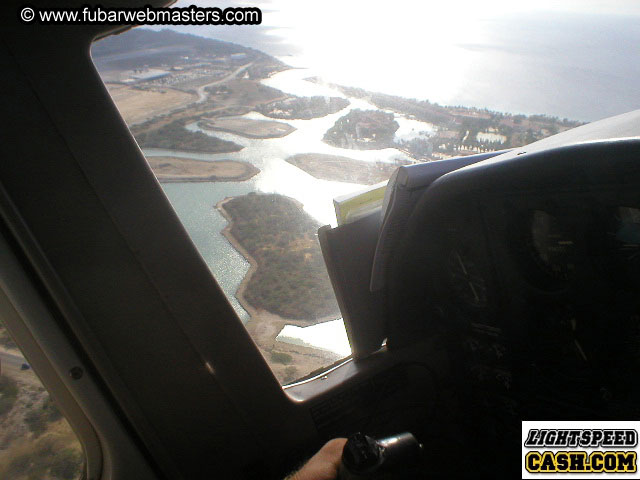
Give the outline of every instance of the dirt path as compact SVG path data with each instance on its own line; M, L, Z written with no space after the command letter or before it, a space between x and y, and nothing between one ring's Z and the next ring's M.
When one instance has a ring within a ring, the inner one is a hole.
M197 88L196 92L198 95L198 100L194 103L201 103L205 101L209 96L206 91L206 88L224 83L228 81L233 78L236 78L240 73L245 71L253 65L253 62L240 67L234 71L222 78L207 84L201 86Z

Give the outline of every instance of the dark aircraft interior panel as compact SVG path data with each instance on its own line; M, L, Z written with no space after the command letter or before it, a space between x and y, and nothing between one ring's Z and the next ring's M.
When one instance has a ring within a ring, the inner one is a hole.
M12 257L51 319L45 327L30 319L35 339L46 338L47 328L68 340L65 344L32 340L42 354L35 367L58 353L81 359L85 380L94 380L97 403L78 386L59 398L77 397L79 405L94 405L81 412L99 438L105 479L130 479L133 457L156 479L240 478L282 479L331 438L362 432L379 438L410 431L425 448L419 470L389 478L517 478L521 468L521 420L637 420L640 416L640 120L640 110L584 125L493 157L433 178L422 190L412 190L411 208L404 211L389 260L381 264L380 290L372 290L372 267L386 218L378 212L343 227L321 229L319 234L353 354L282 387L240 320L176 214L97 73L88 53L91 41L120 27L51 25L29 33L15 22L0 33L4 133L10 141L3 142L0 170L0 240ZM6 282L7 269L0 271L1 297L24 298L19 282ZM94 411L99 408L117 420L129 442L122 442ZM63 364L55 373L69 384L72 365Z
M474 419L464 427L479 434L483 441L466 446L480 455L518 445L521 420L629 420L640 415L640 390L634 380L639 375L640 325L640 174L637 161L640 154L640 141L631 140L588 144L545 151L465 168L441 178L425 192L408 222L404 239L396 254L388 289L389 349L401 348L425 337L438 338L450 357L452 387Z

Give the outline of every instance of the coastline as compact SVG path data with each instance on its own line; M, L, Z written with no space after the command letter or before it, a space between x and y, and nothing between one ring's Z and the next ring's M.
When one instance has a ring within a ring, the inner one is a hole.
M146 159L154 174L160 183L172 183L229 181L240 182L245 181L260 173L259 169L250 163L236 160L226 160L206 161L188 158L159 155L155 156L149 155Z
M234 249L240 253L250 264L250 268L240 283L236 291L235 295L238 301L244 309L248 312L250 317L246 325L248 326L258 314L258 310L251 305L247 300L244 293L252 276L258 267L257 262L237 240L231 232L233 221L231 217L223 206L234 197L226 197L214 206L220 212L228 223L222 231L223 236L227 239Z
M373 185L388 180L396 169L400 166L409 164L406 162L400 161L394 164L380 162L374 163L342 156L318 153L299 153L285 158L286 162L306 172L315 178L332 181L353 183L361 185Z
M274 121L248 119L239 117L220 117L216 118L204 118L198 122L198 126L207 130L229 133L252 139L262 139L281 138L288 135L296 130L296 128L284 122Z
M302 327L310 326L306 320L286 318L268 311L253 306L245 297L245 292L249 282L258 268L258 263L230 232L234 222L223 206L235 197L226 197L214 206L221 213L227 222L227 226L221 231L223 235L231 245L237 251L249 262L250 268L240 283L234 295L240 304L248 313L250 318L244 326L247 330L276 376L282 381L288 375L285 371L289 365L297 368L296 378L302 378L315 370L326 366L340 359L339 355L324 350L302 345L294 344L278 341L276 338L285 325L294 325ZM274 363L269 357L274 351L287 353L295 359L288 364L282 364ZM315 323L320 323L334 320L340 317L330 316L320 319Z

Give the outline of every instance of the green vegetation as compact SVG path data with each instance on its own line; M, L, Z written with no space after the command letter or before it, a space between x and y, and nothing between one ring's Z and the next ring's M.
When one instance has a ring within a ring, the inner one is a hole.
M375 110L364 110L354 109L344 116L338 119L333 126L324 134L323 141L331 145L343 148L366 149L380 149L394 146L394 135L399 125L394 119L394 114Z
M275 194L251 194L233 198L226 202L223 207L232 220L230 233L248 252L256 260L258 267L246 287L245 297L254 307L264 309L287 318L294 318L311 320L337 313L338 309L326 271L316 234L319 224L303 211L301 206L291 198Z
M40 388L19 383L6 376L0 376L0 436L2 443L0 450L0 479L7 480L73 480L79 478L82 471L83 461L82 449L75 435L52 401L48 394Z
M453 117L447 109L429 101L412 99L391 95L374 92L369 92L361 88L347 87L336 85L331 85L337 88L349 97L366 99L379 108L393 110L407 115L421 121L438 125L447 123Z
M64 480L72 480L77 477L81 467L82 467L82 457L80 453L72 449L67 448L55 454L51 461L50 473L56 478Z
M248 71L251 78L265 78L274 72L283 70L286 66L277 59L257 50L236 44L189 34L181 33L166 29L159 31L140 29L132 29L124 35L113 35L94 43L92 47L92 56L98 65L105 65L112 69L160 68L166 68L167 65L188 67L210 59L225 60L232 66L254 62ZM229 56L234 54L242 54L237 60ZM141 54L131 55L135 52Z
M68 447L72 445L79 446L69 431L69 435L49 434L34 441L24 441L13 445L0 456L0 478L8 480L30 480L41 479L64 480L73 480L80 477L83 465L83 456L80 450Z
M4 375L0 375L0 417L8 413L13 407L17 399L18 394L18 390L17 383L12 379Z
M348 106L350 102L346 98L317 96L309 97L299 97L293 96L288 99L258 106L256 110L266 116L279 119L309 119L321 117L337 112Z
M400 142L397 146L418 159L434 159L443 157L432 154L459 155L518 147L583 124L579 122L545 115L515 115L482 109L459 106L444 106L424 100L412 99L333 84L328 84L350 97L364 99L381 109L394 111L409 118L433 124L437 127L436 133L424 141L418 142ZM311 78L310 81L320 83L319 78ZM478 137L479 133L494 134Z
M240 151L243 147L233 142L227 141L207 135L201 132L193 132L189 131L184 128L184 122L176 120L168 124L155 129L143 130L140 128L133 128L133 133L140 146L144 148L159 148L172 150L189 151L211 153L226 153Z
M428 160L433 151L433 146L430 140L426 138L413 138L407 141L401 140L397 143L399 148L405 151L412 157L416 159L424 160Z
M274 362L283 364L287 364L291 363L293 359L291 355L287 353L282 352L272 351L270 354L271 360Z
M48 395L45 400L40 409L34 409L29 411L25 416L25 422L28 426L30 431L33 432L36 437L47 431L47 424L54 422L62 418L61 414Z
M454 154L458 154L462 151L482 152L522 146L582 124L579 122L542 115L514 115L482 109L463 107L444 107L429 102L376 93L371 95L371 102L380 108L390 109L409 116L438 126L438 131L429 140L435 152ZM504 141L477 137L479 133L490 133L504 137Z
M237 100L232 103L234 108L240 109L241 112L251 111L251 106L274 101L287 97L285 93L280 90L262 84L257 82L245 79L235 79L224 84L211 86L205 89L209 94L214 95L213 103L208 106L215 107L233 98ZM217 115L223 116L218 111Z

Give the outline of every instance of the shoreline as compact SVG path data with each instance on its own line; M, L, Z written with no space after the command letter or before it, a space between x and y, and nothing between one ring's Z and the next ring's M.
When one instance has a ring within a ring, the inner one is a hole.
M224 204L236 197L226 197L214 206L220 212L228 223L221 232L234 249L240 253L249 263L250 267L236 290L234 295L240 304L249 314L249 318L244 326L276 376L281 382L285 377L287 367L294 367L299 369L294 380L301 378L316 370L327 366L341 359L340 355L318 348L279 341L276 338L285 325L293 325L301 327L310 327L306 320L286 318L263 309L254 307L245 297L245 292L250 280L259 267L258 263L231 233L233 222L231 217L225 209ZM273 361L269 358L272 352L283 352L293 356L294 360L287 364L280 364ZM339 314L337 317L330 316L319 319L315 324L322 323L340 318Z
M252 276L259 267L258 263L232 234L231 229L233 225L233 220L224 207L224 204L236 197L226 197L214 206L223 216L228 223L222 231L223 236L227 239L234 249L240 253L249 263L250 267L247 273L237 288L235 295L242 307L248 312L251 317L245 326L248 326L256 316L267 315L285 323L303 327L310 326L307 320L301 319L286 318L258 307L255 307L245 298L244 293ZM327 316L317 320L314 324L335 320L340 317Z
M340 182L354 183L360 185L373 185L388 180L398 167L410 164L404 161L393 163L378 162L374 163L343 156L319 153L298 153L283 159L288 163L318 179Z
M257 314L257 310L245 298L244 293L251 278L258 267L257 261L250 255L231 233L231 229L233 225L233 220L223 206L234 197L226 197L214 206L220 212L227 222L227 224L221 232L234 249L240 253L250 264L249 269L238 286L234 295L240 304L249 314L249 319L245 325L246 327L250 323Z
M163 155L150 155L145 157L157 180L161 183L216 182L241 182L249 180L260 172L258 168L247 162L235 160L225 160L207 161L184 157L178 157Z
M206 118L198 121L198 126L206 130L229 133L251 139L263 139L282 138L296 131L296 128L286 123L273 120L258 120L235 117L226 117L223 116L214 118ZM218 126L215 121L223 123Z

